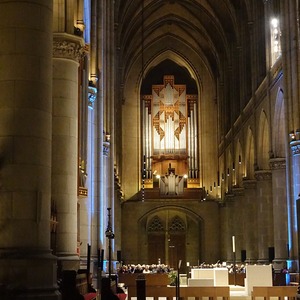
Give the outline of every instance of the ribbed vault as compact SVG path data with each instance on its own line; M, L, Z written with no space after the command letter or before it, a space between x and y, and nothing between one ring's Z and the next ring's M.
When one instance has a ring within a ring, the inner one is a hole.
M129 0L127 1L119 1L119 8L117 16L118 26L117 42L120 50L120 67L123 77L121 81L126 81L126 75L134 63L139 60L145 64L150 61L160 53L169 50L176 52L181 52L186 47L197 54L196 59L205 62L205 65L214 78L223 77L223 73L228 67L232 65L232 57L234 48L240 46L242 42L240 34L243 28L247 30L249 21L247 7L250 11L249 4L244 3L247 1L225 0L213 0L207 1L199 0L195 1L157 0ZM192 65L198 62L193 60Z

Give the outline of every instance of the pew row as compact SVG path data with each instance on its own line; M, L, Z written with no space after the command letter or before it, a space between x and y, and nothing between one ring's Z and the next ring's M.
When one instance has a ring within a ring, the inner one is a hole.
M262 297L266 300L270 300L270 298L277 298L280 300L287 299L292 300L296 300L297 296L297 286L274 286L264 287L254 286L251 295L252 300L255 300L256 297Z
M229 300L230 296L230 291L229 286L207 287L195 287L183 286L185 287L180 287L179 291L179 295L182 300L186 300L190 297L197 298L197 299L208 298L212 300L222 299L223 300ZM145 291L145 297L151 297L155 300L157 300L161 297L166 299L171 300L176 296L176 287L166 286L146 286ZM136 288L130 287L132 288L128 288L128 300L131 300L131 297L137 297L137 292Z

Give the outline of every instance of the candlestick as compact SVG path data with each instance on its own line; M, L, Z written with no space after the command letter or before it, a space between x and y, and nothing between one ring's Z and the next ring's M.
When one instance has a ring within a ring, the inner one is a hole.
M232 236L232 247L234 253L235 251L235 236Z

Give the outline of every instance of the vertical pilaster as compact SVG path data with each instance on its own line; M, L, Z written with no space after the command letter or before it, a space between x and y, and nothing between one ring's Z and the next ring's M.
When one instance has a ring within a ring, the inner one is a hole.
M291 177L291 185L292 187L290 200L288 203L288 210L289 216L288 221L289 231L289 243L291 243L290 250L290 255L292 260L296 259L297 260L299 248L300 244L298 238L297 240L299 228L298 220L300 220L300 216L297 215L296 200L299 198L300 190L300 140L298 136L296 136L296 140L291 141L290 144L292 155L290 163L291 165L290 173Z
M231 194L227 194L225 198L226 212L227 232L228 233L226 237L225 235L226 252L227 260L229 261L234 259L233 256L233 252L231 240L232 235L236 234L235 233L234 230L235 228L233 219L234 211L234 196Z
M248 263L256 262L258 257L257 238L257 219L256 208L257 204L256 193L256 186L257 182L254 180L244 180L243 182L245 202L245 206L247 209L247 214L244 221L245 223L245 233L246 239L245 237L246 258Z
M77 197L78 145L78 67L84 51L82 38L64 33L54 33L53 56L53 116L52 137L53 141L52 146L52 199L56 203L58 224L57 231L57 255L62 264L62 269L78 269L78 265L79 259L77 253Z
M273 222L272 199L272 173L267 170L255 171L255 177L257 181L257 208L256 212L257 216L258 232L258 262L263 263L269 263L269 247L274 247L273 235Z
M56 258L51 254L50 243L51 163L51 124L52 102L51 94L52 58L52 30L53 2L48 0L34 1L0 1L0 28L1 36L0 67L0 216L0 271L1 299L59 299L56 281Z
M282 57L282 65L284 85L284 103L285 107L286 135L289 133L294 133L300 126L300 117L299 110L300 106L299 91L300 90L299 85L299 48L299 5L298 1L288 1L280 0L280 6L281 16L280 20ZM286 143L286 166L287 171L286 175L287 183L287 192L288 238L290 259L295 268L299 270L298 261L298 238L296 200L300 191L299 190L299 169L300 165L299 156L299 141L291 141L290 145Z
M232 255L232 248L230 251L229 247L230 241L229 242L230 231L229 226L231 219L230 210L228 207L227 203L223 202L221 203L220 204L220 226L222 229L220 233L221 233L221 238L220 245L222 245L222 247L220 250L220 257L222 261L227 261L231 259Z
M286 261L289 257L288 248L289 250L287 221L288 219L287 209L286 176L286 160L283 158L275 158L270 160L270 165L272 172L272 189L273 199L274 237L275 256L274 263L274 269L280 269L286 268Z
M247 217L248 213L245 213L246 206L245 205L244 189L242 188L233 188L232 191L234 195L234 207L233 216L231 220L232 224L233 222L234 230L233 235L235 236L236 246L236 259L237 261L241 261L241 250L245 249L245 239L247 238L245 235L245 220Z

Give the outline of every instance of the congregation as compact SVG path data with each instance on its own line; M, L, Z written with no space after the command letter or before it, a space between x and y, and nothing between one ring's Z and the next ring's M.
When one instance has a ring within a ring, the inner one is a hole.
M125 265L121 265L118 269L118 274L131 273L168 273L175 270L168 265L164 264L123 264ZM245 270L246 265L242 264L236 264L234 270L234 265L232 264L226 264L226 266L225 267L223 263L218 262L214 264L210 264L202 263L200 265L190 266L191 269L218 268L226 267L227 268L229 273L234 273L234 271L237 273L245 273L246 268Z

